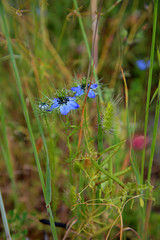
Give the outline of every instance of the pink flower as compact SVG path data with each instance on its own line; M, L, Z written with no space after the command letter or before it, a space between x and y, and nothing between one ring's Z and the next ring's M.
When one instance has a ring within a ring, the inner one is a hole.
M132 146L134 150L142 150L145 146L145 149L148 145L149 143L149 139L150 138L146 137L146 140L144 136L145 135L135 135L132 139Z

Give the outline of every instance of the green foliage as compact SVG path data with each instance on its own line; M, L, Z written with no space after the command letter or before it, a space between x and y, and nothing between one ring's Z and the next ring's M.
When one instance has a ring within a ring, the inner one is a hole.
M27 228L29 221L27 218L27 212L19 213L17 210L13 209L15 210L10 210L8 213L8 222L9 224L12 237L13 240L25 240L28 232L28 228Z
M81 168L82 168L80 163L76 161L73 165L74 171L78 173L80 172Z

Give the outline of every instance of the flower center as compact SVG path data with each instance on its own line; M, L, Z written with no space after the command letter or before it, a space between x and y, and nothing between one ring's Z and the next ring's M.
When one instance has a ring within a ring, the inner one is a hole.
M59 99L57 101L59 105L67 104L67 103L69 100L69 98L67 97L59 97Z
M85 90L86 88L86 84L82 84L81 87L82 90Z

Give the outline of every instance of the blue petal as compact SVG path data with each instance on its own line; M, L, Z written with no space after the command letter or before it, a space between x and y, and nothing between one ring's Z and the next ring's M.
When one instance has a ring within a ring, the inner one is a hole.
M56 100L51 106L49 110L47 111L51 111L53 109L58 107L59 105L59 104Z
M137 60L136 63L137 67L141 70L145 70L147 67L146 62L143 60Z
M71 90L76 92L80 90L81 88L81 86L76 86L78 87L72 87Z
M59 98L54 98L52 101L54 102L59 100Z
M80 89L76 92L75 96L80 96L84 94L84 90Z
M89 88L95 89L99 86L96 84L91 84L91 87Z
M65 104L64 104L60 106L60 111L62 115L67 115L71 109L69 108L71 107Z
M67 106L71 109L69 110L73 110L79 108L79 104L74 101L68 101Z
M75 100L77 98L75 97L69 97L69 100Z
M89 89L88 97L93 98L95 98L95 94L94 91L90 90Z

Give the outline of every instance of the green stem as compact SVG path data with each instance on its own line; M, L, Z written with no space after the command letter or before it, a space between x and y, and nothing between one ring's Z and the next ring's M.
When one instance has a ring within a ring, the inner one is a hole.
M118 172L113 175L116 177L122 176L131 171L132 171L132 167L131 166L129 167L124 170ZM108 177L104 177L102 178L96 182L96 185L100 184L104 182L107 182L108 181Z
M113 145L110 147L109 147L103 151L99 153L98 154L98 155L102 155L107 152L113 150L117 147L122 145L122 144L126 142L126 140L122 140L120 143Z
M148 172L148 182L152 181L151 180L152 167L154 154L155 148L156 140L158 125L160 109L159 95L157 98L157 102L155 115L155 119L153 133L152 143L151 147L151 151L149 163ZM148 203L147 199L149 198L149 190L147 190L146 195L145 206L143 212L143 224L146 221L148 221L149 224L149 219L146 220L145 213L146 215L147 201ZM147 229L144 228L143 232L144 240L146 235L147 237L147 232L145 232L149 229L145 228ZM160 88L160 82L159 84L159 90Z
M158 4L158 0L155 0L154 5L153 23L152 41L151 49L150 62L149 74L148 81L147 99L146 106L145 122L144 129L144 136L146 139L147 131L148 122L149 110L150 99L151 91L152 80L153 64L154 56L155 44L156 32L157 18ZM144 147L142 156L141 171L141 184L143 184L144 172L145 154L145 147Z
M42 136L43 142L45 142L45 145L46 153L48 161L48 165L50 165L50 172L52 173L50 177L51 177L52 193L53 198L55 195L55 162L54 151L55 147L54 142L52 138L51 133L52 132L46 116L46 115L45 113L44 117L48 132L49 136L49 144L50 153L49 155L47 145L44 134L43 133L43 129L41 134ZM52 208L54 211L54 215L56 211L55 207L56 205L54 199L52 202ZM38 119L39 121L39 118ZM40 125L41 127L41 124Z
M158 125L159 116L160 110L160 108L159 95L157 101L155 116L155 119L153 133L152 143L151 147L151 151L149 163L148 172L148 182L152 181L151 180L152 167L154 154L155 148L156 140ZM147 203L152 200L149 200L148 202L149 196L149 191L148 189L146 193L145 206L142 213L143 215L143 225L146 220L149 224L149 219L150 218L146 219L146 215ZM143 239L145 239L147 235L148 229L146 226L143 230ZM159 86L160 88L160 83Z
M126 103L126 112L127 126L127 130L130 141L130 143L132 139L131 132L129 117L129 113L128 102L128 90L127 83L125 77L125 76L122 69L121 69L123 77L125 87ZM132 159L132 154L133 152L131 148L130 151L130 162L132 166L134 172L138 183L140 183L140 177L139 170L140 169L136 168L135 164Z
M153 23L152 42L151 46L150 63L149 73L148 80L148 85L147 96L146 107L145 120L144 131L144 135L145 139L146 139L148 123L149 111L150 100L151 90L152 81L153 63L154 59L155 43L156 34L157 18L158 4L158 0L155 0L154 4ZM146 217L146 211L147 201L145 201L145 206L142 210L142 234L145 239L145 232L144 228ZM144 178L144 173L145 155L145 143L142 155L141 172L141 184L143 184ZM152 156L151 157L150 155L150 164L148 172L148 179L150 179L152 166ZM152 144L152 146L151 155L154 153L153 152L153 148L154 144ZM148 192L147 190L146 196L148 196ZM157 106L156 108L156 113L157 111ZM154 127L155 129L155 126Z
M6 236L6 239L8 240L12 240L12 237L11 239L9 228L6 214L3 201L1 193L1 190L0 193L0 210L2 218L3 223Z
M99 102L97 98L97 108L98 122L98 152L102 152L103 150L103 133L101 124L100 111ZM100 161L99 162L100 164Z
M100 112L99 101L97 98L97 108L98 124L98 152L102 152L103 150L103 133L101 123ZM98 185L96 191L96 198L99 199L99 195L101 187L101 185ZM98 160L98 165L102 164L101 163L101 156Z
M82 34L84 41L87 51L89 58L90 60L91 56L91 53L90 48L87 37L84 27L82 19L80 14L78 14L78 20ZM91 64L93 68L93 73L95 80L98 85L98 93L100 100L101 104L103 101L102 93L101 91L99 83L98 78L96 71L96 70L93 63L93 59L91 59ZM76 10L79 11L78 8L77 0L73 0L74 5Z
M40 120L38 116L38 114L35 108L31 98L30 99L31 104L33 111L34 109L34 114L36 118L37 124L42 138L43 144L46 154L46 193L45 197L46 201L46 205L48 205L51 201L51 176L50 171L51 173L50 168L50 162L48 149L46 141L44 134L44 133ZM54 176L54 171L53 174Z
M0 1L0 11L3 25L4 31L6 37L8 49L11 57L11 61L12 63L15 76L17 85L19 92L21 102L25 119L27 124L28 129L30 136L31 141L34 153L36 163L39 175L42 188L45 199L46 202L46 190L43 175L37 151L36 146L30 121L28 112L25 101L24 97L21 83L17 66L15 60L13 51L10 38L9 35L8 26L7 28L7 23L4 12L2 1ZM50 209L50 206L47 206L47 210L51 224L51 228L53 236L54 239L57 240L59 240L58 239L54 222L53 215Z
M101 167L97 162L91 159L92 164L100 171L104 173L109 179L111 179L122 187L124 188L125 186L123 183L123 181L122 183L119 179L109 172Z
M62 29L58 42L57 47L57 51L59 51L60 47L64 34L67 24L67 19L66 17L62 28Z
M114 174L113 173L112 161L109 161L108 165L108 169L110 173L110 174ZM109 179L109 185L112 189L113 180L112 182L112 179Z
M47 2L45 0L41 0L39 1L40 9L40 24L41 28L42 40L42 45L43 43L42 47L44 56L45 58L46 51L45 44L47 36L46 27L46 19L47 19L45 15L45 13L47 9Z
M149 163L148 172L148 182L150 182L151 178L152 167L154 154L155 148L156 140L158 125L159 118L160 108L159 96L158 96L155 115L155 119L153 133L152 143L151 147L151 151ZM159 90L160 88L160 82L159 84Z
M115 148L113 152L111 152L111 153L106 159L105 158L101 164L101 167L105 166L108 162L112 162L112 159L114 156L119 150L121 146L120 144L119 146Z
M12 163L12 161L9 149L7 135L5 120L5 116L4 109L2 103L0 103L0 114L2 127L2 131L4 142L4 147L2 142L1 144L2 154L3 154L6 165L7 170L9 177L11 181L12 191L14 199L15 206L19 205L18 204L17 194L17 190L15 181L13 168Z

